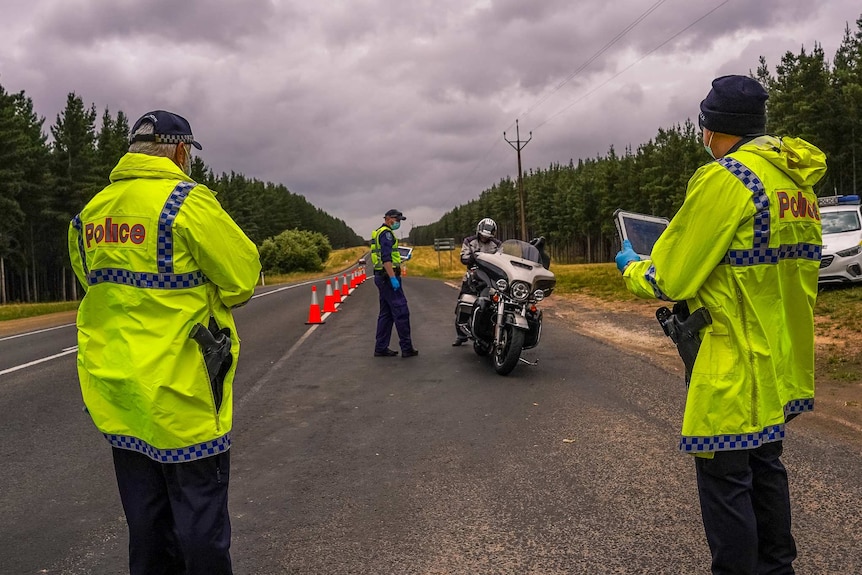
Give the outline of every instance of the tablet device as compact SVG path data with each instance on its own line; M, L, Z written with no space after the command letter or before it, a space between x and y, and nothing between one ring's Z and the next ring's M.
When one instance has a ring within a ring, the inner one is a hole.
M409 247L399 246L398 250L400 254L400 261L405 262L412 258L412 254L413 248Z
M613 214L621 245L626 239L631 242L633 250L643 259L649 259L653 247L659 237L668 226L669 220L665 218L620 210L616 210Z

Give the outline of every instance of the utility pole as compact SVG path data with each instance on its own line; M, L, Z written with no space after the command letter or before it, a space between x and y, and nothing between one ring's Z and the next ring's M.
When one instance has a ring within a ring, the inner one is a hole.
M525 193L523 187L522 174L521 151L532 138L532 132L530 132L528 140L522 142L520 139L518 121L516 118L516 139L514 142L507 139L505 130L503 133L505 141L517 151L518 165L518 188L520 204L520 222L522 241L529 241L527 235L525 211Z

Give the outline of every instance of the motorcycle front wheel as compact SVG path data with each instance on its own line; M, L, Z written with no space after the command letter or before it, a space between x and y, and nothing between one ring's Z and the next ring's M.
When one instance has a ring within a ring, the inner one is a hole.
M497 373L501 375L507 375L515 368L518 363L525 339L524 332L510 325L506 325L501 333L501 340L494 351L493 358L494 368Z

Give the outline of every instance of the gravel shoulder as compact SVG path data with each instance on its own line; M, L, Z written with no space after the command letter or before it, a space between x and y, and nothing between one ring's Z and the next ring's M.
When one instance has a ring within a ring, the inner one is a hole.
M671 341L665 336L654 315L658 303L650 300L613 303L585 296L555 294L542 304L545 312L566 321L574 330L605 342L629 353L638 355L650 363L678 375L682 386L684 375L682 362ZM862 370L854 381L829 378L829 371L820 367L826 363L826 350L834 353L835 345L847 345L828 333L817 336L815 343L818 368L816 384L816 408L811 414L797 419L793 424L820 431L845 440L862 449Z

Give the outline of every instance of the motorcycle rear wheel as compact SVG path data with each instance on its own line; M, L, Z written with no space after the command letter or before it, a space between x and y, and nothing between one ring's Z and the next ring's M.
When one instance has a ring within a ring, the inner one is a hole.
M517 329L510 325L506 325L501 333L501 341L494 351L493 356L494 370L501 375L507 375L515 368L518 363L525 339L524 333L521 329Z

